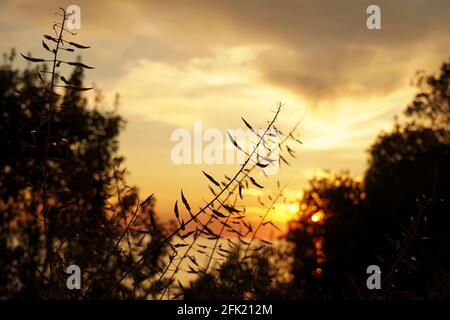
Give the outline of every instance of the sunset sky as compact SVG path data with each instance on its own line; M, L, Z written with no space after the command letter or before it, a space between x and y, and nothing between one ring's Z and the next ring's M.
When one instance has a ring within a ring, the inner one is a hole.
M287 132L303 115L300 131L303 146L296 146L298 157L269 182L265 190L269 193L276 180L288 185L286 194L290 202L295 202L307 180L319 169L348 169L356 176L363 176L367 158L366 151L381 129L391 129L394 115L399 114L415 93L410 81L417 70L435 71L450 52L450 1L405 1L269 1L263 0L185 1L62 1L0 0L0 47L4 53L14 46L19 52L30 52L36 56L42 53L40 36L51 31L51 25L57 17L52 13L59 7L77 3L81 9L81 27L75 41L92 46L83 55L83 62L96 67L86 73L86 85L94 83L104 91L107 105L111 105L116 92L121 96L120 113L128 122L120 138L121 152L126 158L130 183L138 186L143 197L151 193L157 194L159 212L169 215L182 187L192 203L200 205L208 195L207 182L201 171L205 170L217 177L234 172L237 166L174 165L171 160L170 152L175 143L169 140L171 133L178 128L193 129L194 121L202 121L204 129L211 128L227 129L243 127L241 116L256 126L262 126L272 117L277 101L286 104L280 116L279 128ZM367 30L366 25L368 4L378 4L381 8L382 30Z

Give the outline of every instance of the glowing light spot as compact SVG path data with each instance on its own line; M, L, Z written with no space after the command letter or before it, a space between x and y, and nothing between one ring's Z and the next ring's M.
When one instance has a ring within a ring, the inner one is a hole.
M324 215L323 211L319 211L315 213L311 216L311 217L312 222L320 222L322 219L323 221Z
M299 203L290 203L284 204L277 204L274 206L275 208L271 214L270 217L271 220L277 222L282 222L284 223L295 220L295 219L298 215L300 211L300 208Z
M314 271L314 276L319 277L321 276L323 271L322 268L316 268Z
M297 203L294 203L286 205L287 210L291 213L294 214L298 213L299 209L299 205Z
M316 249L321 250L323 246L323 245L321 240L316 240L314 244Z

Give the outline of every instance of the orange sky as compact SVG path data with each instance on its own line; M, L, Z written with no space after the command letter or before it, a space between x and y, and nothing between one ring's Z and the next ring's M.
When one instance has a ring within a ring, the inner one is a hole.
M192 1L131 1L78 1L83 16L77 41L93 46L83 56L83 61L97 68L87 73L87 84L94 82L105 92L107 102L111 102L115 93L120 93L122 104L119 111L129 123L121 136L121 153L125 155L130 182L140 187L143 197L154 192L158 200L158 211L169 215L182 187L193 204L201 205L203 197L208 196L207 182L201 171L206 171L218 177L234 172L236 165L174 165L171 161L170 152L175 143L170 141L170 133L179 127L192 130L194 121L202 121L204 128L242 128L241 116L257 126L270 119L277 102L286 103L280 117L280 129L287 131L304 114L300 130L303 146L296 148L298 156L291 167L285 168L268 182L263 194L271 193L276 180L288 184L286 195L290 204L300 196L308 178L318 169L347 169L362 177L366 163L366 150L378 132L391 127L393 116L403 109L414 93L409 82L417 69L435 70L449 54L450 1L375 1L382 9L382 30L370 31L365 26L367 1L272 1L262 0ZM74 3L69 1L0 0L0 20L1 50L6 51L13 46L22 52L41 53L40 35L50 31L56 8ZM285 219L293 207L278 207L279 220ZM248 197L255 199L256 191L249 191ZM255 206L254 201L249 203L249 212Z

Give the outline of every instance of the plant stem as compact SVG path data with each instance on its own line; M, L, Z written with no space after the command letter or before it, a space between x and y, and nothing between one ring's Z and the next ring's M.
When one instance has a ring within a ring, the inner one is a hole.
M43 216L45 239L46 243L47 259L45 259L49 262L50 272L50 286L53 287L53 260L51 238L49 233L48 220L49 205L48 202L48 176L49 168L48 164L49 152L49 147L51 132L51 126L53 121L55 110L55 106L53 97L55 82L55 73L57 61L57 56L60 44L62 40L63 28L60 29L60 30L56 47L54 51L53 63L51 75L51 82L49 96L48 100L50 112L46 130L43 154L43 183L42 187L43 205ZM66 12L63 10L62 26L64 26L66 18Z

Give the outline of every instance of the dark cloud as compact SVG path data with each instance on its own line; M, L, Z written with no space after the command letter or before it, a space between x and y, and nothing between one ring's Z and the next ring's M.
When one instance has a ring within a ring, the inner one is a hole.
M99 68L107 76L117 75L121 68L106 68L107 64L118 66L122 63L140 58L182 65L193 57L207 56L212 48L219 46L271 45L269 49L259 55L255 62L263 78L272 84L289 89L309 99L333 98L338 95L357 95L387 93L404 84L414 71L444 59L450 50L450 41L447 36L450 29L450 2L446 0L425 1L421 0L375 1L381 7L382 29L378 31L371 31L366 28L366 7L374 1L349 0L345 1L326 0L322 1L295 0L233 0L221 1L197 0L156 1L131 0L126 2L112 1L78 1L82 11L82 34L90 42L100 45L102 49L95 52ZM31 1L7 1L3 3L1 16L6 17L12 10L30 23L47 24L52 11L61 5L69 5L72 1L49 1L45 2ZM432 53L439 51L443 53L438 57Z

